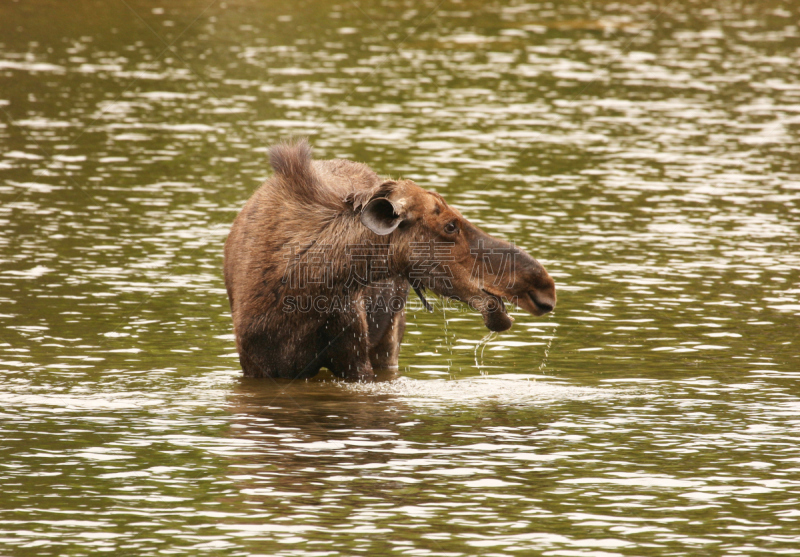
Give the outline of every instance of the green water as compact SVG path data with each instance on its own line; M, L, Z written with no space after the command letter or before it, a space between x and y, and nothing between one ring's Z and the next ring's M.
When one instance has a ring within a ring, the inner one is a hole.
M790 554L800 552L800 143L800 2L619 2L280 2L183 0L179 2L30 0L0 5L0 555L150 555L723 555ZM222 245L235 213L268 173L267 146L289 135L309 136L319 158L345 157L369 163L381 175L410 178L441 193L474 223L523 247L542 262L557 282L560 298L555 313L539 319L518 312L511 331L488 338L480 314L411 311L401 357L401 379L373 385L348 386L327 379L282 385L240 378L222 278Z

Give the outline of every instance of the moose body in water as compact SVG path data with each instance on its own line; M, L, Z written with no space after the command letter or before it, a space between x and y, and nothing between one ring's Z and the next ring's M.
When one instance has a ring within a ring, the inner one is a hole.
M462 216L437 193L425 190L410 180L383 179L364 164L343 160L312 160L310 145L303 140L270 148L270 161L275 173L251 197L236 218L225 244L224 276L232 313L237 349L245 376L295 379L315 376L323 366L344 380L372 380L376 369L396 369L405 325L405 302L410 288L414 289L428 308L423 292L427 289L443 297L464 302L482 314L486 327L494 332L510 329L512 322L503 302L504 298L538 317L552 310L556 303L555 283L540 263L512 244L489 236Z

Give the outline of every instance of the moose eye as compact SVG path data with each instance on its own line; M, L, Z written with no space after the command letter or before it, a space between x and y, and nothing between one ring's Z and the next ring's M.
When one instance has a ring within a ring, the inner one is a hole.
M447 234L452 234L458 231L458 228L456 223L454 222L450 222L445 225L444 230Z

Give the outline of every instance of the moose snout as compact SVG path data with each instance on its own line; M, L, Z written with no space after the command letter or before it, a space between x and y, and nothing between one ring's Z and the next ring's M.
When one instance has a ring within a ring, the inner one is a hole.
M490 264L491 269L499 269L500 273L492 273L494 280L491 285L486 284L484 290L491 294L505 299L537 317L553 311L557 299L555 282L541 263L520 248L494 238L484 233L479 233L479 240L483 248L491 251L491 255L482 259ZM511 253L510 264L504 256Z
M524 272L525 293L522 301L519 305L535 315L540 316L550 312L555 308L557 300L555 282L540 263L532 258Z
M536 314L541 315L551 312L555 308L556 300L555 288L554 285L545 292L535 290L527 292L527 295L535 307L539 310Z
M554 302L547 301L543 301L537 298L535 294L528 293L535 305L543 314L551 312L554 308L555 304Z

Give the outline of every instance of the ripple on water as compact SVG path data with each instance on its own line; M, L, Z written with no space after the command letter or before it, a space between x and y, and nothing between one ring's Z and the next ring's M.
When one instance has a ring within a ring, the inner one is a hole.
M584 401L621 397L644 396L644 392L631 389L581 387L564 383L560 384L552 382L552 377L521 374L500 374L496 375L454 380L438 379L417 379L402 377L392 381L368 383L336 383L343 389L357 393L372 395L392 395L405 402L418 406L438 406L450 404L472 404L484 402L493 402L516 406L543 404L567 400L574 401ZM547 383L538 379L547 379Z

